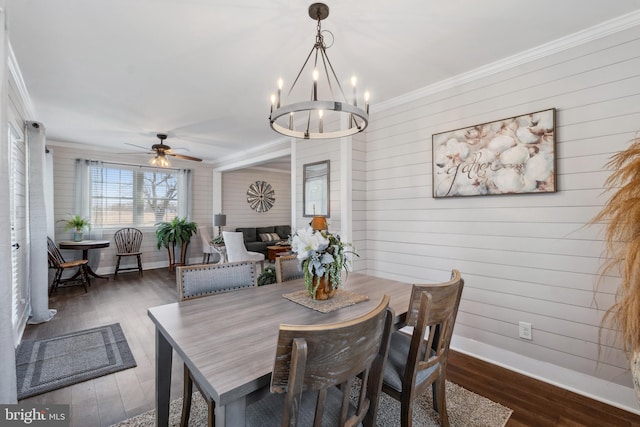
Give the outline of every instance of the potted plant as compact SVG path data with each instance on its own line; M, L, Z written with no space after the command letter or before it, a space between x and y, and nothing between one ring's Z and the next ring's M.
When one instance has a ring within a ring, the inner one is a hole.
M83 229L86 228L90 231L91 227L89 220L83 218L79 215L74 215L70 217L70 218L66 220L65 229L63 230L67 231L73 229L74 229L74 233L73 240L77 242L83 240Z
M225 245L224 242L223 236L221 235L219 235L212 239L210 243L216 247L220 247Z
M342 284L341 273L344 269L347 273L350 265L350 260L347 256L348 252L357 256L351 244L342 242L339 235L335 235L327 231L313 229L309 227L305 230L299 230L292 236L292 251L297 253L297 258L302 261L302 269L304 274L306 289L311 297L322 300L331 298Z
M272 284L277 282L276 272L274 266L266 266L257 279L257 285L262 286Z
M599 273L602 280L608 272L620 272L620 283L617 290L615 303L606 310L601 326L611 326L621 337L625 352L631 363L631 371L638 401L640 401L640 220L640 138L635 138L627 149L612 156L605 167L613 171L604 183L607 191L615 191L599 214L590 223L605 222L605 261Z
M172 221L166 222L161 222L156 224L156 228L157 248L159 249L163 247L167 248L169 259L169 270L172 271L176 265L186 265L186 261L187 249L191 239L197 232L197 224L185 218L175 217ZM179 254L180 256L179 261L176 261L176 246L178 246L180 251Z

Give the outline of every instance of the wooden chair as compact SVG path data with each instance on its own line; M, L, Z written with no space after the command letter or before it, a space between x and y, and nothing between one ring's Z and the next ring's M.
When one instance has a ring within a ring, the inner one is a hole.
M374 310L355 319L338 323L318 325L280 325L275 361L271 382L272 393L246 407L246 426L252 426L321 426L374 426L376 418L380 394L382 377L394 315L392 309L388 308L389 298L386 294ZM357 375L363 380L355 406L350 401L351 389Z
M255 262L250 261L236 263L181 266L176 268L177 283L179 300L182 301L245 288L257 286L257 279ZM181 420L181 426L187 426L189 421L194 381L208 407L208 426L214 426L214 403L212 398L203 392L186 365L184 365L184 390Z
M53 281L49 292L49 296L53 295L61 285L74 282L78 283L84 286L85 292L88 292L88 286L90 283L87 272L88 260L84 259L66 262L59 249L53 240L49 237L47 237L48 259L48 265L50 269L56 269ZM65 269L72 269L77 268L76 274L67 279L62 279L62 275Z
M123 271L138 270L140 276L143 276L143 268L142 268L140 247L143 239L143 234L139 229L133 228L121 228L114 235L114 241L115 239L117 261L114 276L114 280L116 280L118 272ZM137 267L120 268L120 262L123 257L131 257L134 256L137 258Z
M463 288L464 282L458 270L453 270L451 280L445 283L430 285L414 285L412 291L406 324L415 328L410 336L399 330L392 334L388 358L384 373L383 391L401 402L401 426L406 427L412 426L412 412L415 400L428 386L432 384L433 406L439 415L441 426L449 426L446 408L445 379L448 352Z
M296 255L288 255L286 256L282 256L276 257L275 264L276 277L277 283L279 283L304 277L304 273L301 269L299 260L298 260Z

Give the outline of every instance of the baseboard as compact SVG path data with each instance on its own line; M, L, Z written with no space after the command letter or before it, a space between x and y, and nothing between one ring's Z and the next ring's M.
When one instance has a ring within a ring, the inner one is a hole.
M451 348L457 351L553 385L638 415L640 415L640 410L634 389L626 387L575 371L545 362L537 360L464 337L454 336L451 343Z
M157 269L160 268L167 268L169 264L167 259L166 261L148 262L143 262L143 270ZM115 265L99 267L94 271L100 275L112 275L115 271ZM202 257L191 257L187 260L187 264L191 265L202 264ZM130 268L137 267L137 264L131 264L121 265L121 268Z

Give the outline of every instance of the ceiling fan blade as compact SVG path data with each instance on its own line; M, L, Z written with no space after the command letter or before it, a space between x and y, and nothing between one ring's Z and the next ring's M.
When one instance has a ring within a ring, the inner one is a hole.
M165 152L166 155L169 155L178 158L186 160L196 161L201 162L202 160L202 159L190 156L172 153L169 153Z
M149 149L150 148L134 144L125 142L124 144L128 145L144 150L146 153Z

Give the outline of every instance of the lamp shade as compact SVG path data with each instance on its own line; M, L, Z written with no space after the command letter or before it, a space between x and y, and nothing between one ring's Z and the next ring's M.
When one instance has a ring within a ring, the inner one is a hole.
M322 216L314 216L311 221L311 228L315 230L327 230L328 228L326 217Z
M214 217L214 226L226 226L226 215L224 214L215 214Z

